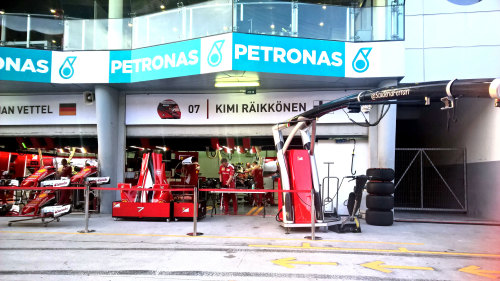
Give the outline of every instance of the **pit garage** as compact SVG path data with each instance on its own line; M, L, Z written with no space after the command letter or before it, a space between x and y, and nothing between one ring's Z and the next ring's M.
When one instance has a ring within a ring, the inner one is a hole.
M236 198L242 206L234 214L258 215L265 211L265 205L274 208L270 213L281 213L286 199L277 198L282 178L280 168L292 163L280 163L280 146L285 145L287 149L298 150L311 146L303 134L314 139L315 167L306 168L317 174L317 207L324 215L338 218L351 215L353 206L363 214L367 211L366 201L390 200L383 204L387 210L396 210L396 215L386 219L379 218L377 224L391 225L394 219L404 221L418 221L433 220L446 214L451 214L450 219L461 221L467 218L469 204L465 168L465 152L458 149L413 149L410 144L417 143L407 130L409 122L414 122L422 103L411 96L412 91L427 103L453 86L462 96L475 84L478 88L474 96L487 89L488 81L451 81L432 84L382 89L374 92L357 90L341 91L312 91L305 100L302 92L273 91L258 93L191 94L127 92L117 96L123 106L117 109L123 114L125 138L112 148L124 147L117 153L123 155L124 174L122 181L115 177L109 177L113 181L143 188L147 177L145 157L157 155L160 162L158 168L163 176L162 184L181 186L186 184L186 170L193 161L198 165L196 187L223 188L219 175L222 160L226 159L234 169L234 189L256 189L251 174L253 162L262 170L262 189L273 190L272 194L264 194L265 202L256 202L256 196L242 192ZM101 169L100 156L111 151L99 149L109 144L109 139L100 138L107 144L98 144L95 93L87 92L82 95L47 94L40 96L3 96L7 118L3 121L9 124L2 133L5 171L20 182L51 162L59 170L63 158L69 158L75 175L89 165ZM356 178L367 174L368 168L396 159L394 175L378 179L382 181L394 181L395 188L391 192L373 193L367 199L365 191L356 201L351 193L365 185ZM384 127L384 118L397 104L401 109L397 119L402 128L396 139L401 146L390 159L385 135L393 130ZM110 202L123 200L118 192L105 192L103 201L100 193L93 194L91 211L106 213L112 211ZM209 196L209 192L201 192L212 214L223 209L221 196ZM295 127L301 114L311 114L316 120L307 121L304 128ZM83 211L81 192L75 191L74 210ZM458 152L458 156L439 159L439 155ZM383 103L379 101L396 96L395 101ZM444 100L444 106L454 110L453 105ZM24 159L26 168L20 168L19 159ZM120 173L120 165L113 165L114 172ZM354 101L344 101L347 93ZM158 183L152 178L148 188ZM16 111L21 118L11 119ZM47 134L48 127L56 136ZM338 109L330 103L340 103ZM294 114L295 118L282 122ZM362 95L367 95L367 101L362 100ZM436 105L428 110L437 110Z
M499 279L500 269L498 189L500 73L494 62L500 57L498 36L494 36L500 8L495 1L329 1L323 2L187 1L86 1L88 10L65 4L66 8L22 4L22 10L40 6L49 16L16 14L0 7L0 226L1 279L101 280L146 279L203 280L478 280ZM92 15L83 19L69 16L73 8Z
M154 123L126 125L127 136L124 140L124 179L118 185L119 191L111 184L93 195L101 203L86 210L75 205L72 213L64 216L41 232L37 223L29 222L15 223L2 232L2 239L14 241L11 247L2 251L13 253L33 250L17 243L18 239L32 239L47 251L54 252L70 238L75 251L90 259L121 254L121 260L109 267L84 272L99 277L111 275L152 276L153 272L145 271L140 267L149 268L148 258L171 260L174 268L157 271L162 275L205 279L222 278L227 275L246 278L339 279L364 277L369 279L384 278L415 279L415 274L428 278L447 276L453 280L471 277L494 278L498 256L494 248L487 249L483 243L494 243L497 236L487 230L496 229L494 222L463 217L464 212L449 205L446 215L430 201L417 196L404 197L404 193L394 195L393 203L373 202L373 198L393 198L385 194L395 191L380 191L383 186L394 186L405 179L405 170L368 169L372 157L373 133L370 141L370 128L358 126L364 122L362 108L352 107L330 114L326 108L336 108L340 98L319 102L304 113L272 126L264 124L230 124L162 126ZM40 130L36 137L20 134L2 137L4 151L16 151L14 162L22 155L32 155L26 166L31 173L41 166L34 157L60 165L62 158L70 159L77 175L88 163L100 167L99 139L94 136L76 137L69 134L49 137ZM224 189L217 173L224 157L234 166L237 212L225 216L223 198L231 188ZM254 179L245 176L246 165L255 161L262 167L264 193L261 203L252 191L257 189ZM81 275L79 262L69 262L67 268L31 270L30 275ZM431 167L439 172L443 171L440 161L433 160L432 150L418 150L412 159L421 163L420 169ZM314 183L300 196L303 170L309 175L316 169L321 187L315 198ZM395 222L379 217L370 219L370 208L378 204L395 210ZM144 216L151 204L158 206L164 193L170 193L172 207L159 209ZM481 232L481 242L457 243L447 237L452 232L460 240L477 232ZM398 122L415 122L412 104L401 103L401 107L410 107ZM199 164L195 192L189 183L190 165ZM113 203L111 211L115 221L103 210L105 194L111 192ZM155 94L155 110L173 95ZM137 209L115 214L115 206L130 203ZM300 164L310 156L311 148L314 152L316 167ZM284 173L290 173L289 190L294 192L286 193L282 182ZM196 263L197 272L185 264L186 258ZM53 261L64 264L65 255L56 255ZM460 86L473 80L455 83L455 93L460 93ZM369 119L376 124L386 111L381 108L377 119ZM209 259L217 259L217 267L205 265ZM347 96L358 100L359 93L372 94L370 90ZM25 262L17 257L7 262L16 268L12 261ZM161 120L161 110L151 112ZM12 271L4 271L9 276L18 276ZM13 218L3 217L0 222L7 222ZM325 120L310 118L320 114ZM76 126L68 126L67 130L76 131ZM241 264L234 270L234 260ZM445 88L449 81L436 87ZM402 186L413 186L411 180ZM130 267L125 273L120 266ZM149 104L143 96L142 104ZM315 217L318 209L322 217ZM325 267L319 273L317 267Z

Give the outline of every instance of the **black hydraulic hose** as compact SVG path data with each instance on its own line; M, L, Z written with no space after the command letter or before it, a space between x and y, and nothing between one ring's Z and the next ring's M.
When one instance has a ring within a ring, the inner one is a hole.
M277 222L281 222L284 221L280 219L279 216L282 212L282 208L281 207L276 215L275 219Z
M395 100L414 100L414 101L447 97L449 93L453 98L466 97L492 98L490 86L495 79L471 79L431 82L418 83L412 84L405 84L394 86L363 91L359 93L346 96L321 105L292 118L287 122L296 122L303 118L310 119L318 118L328 113L347 107L349 103L369 102Z
M355 170L354 169L354 161L356 145L356 139L350 139L353 140L354 144L353 151L352 150L351 166L351 174L352 176L356 175L357 171Z

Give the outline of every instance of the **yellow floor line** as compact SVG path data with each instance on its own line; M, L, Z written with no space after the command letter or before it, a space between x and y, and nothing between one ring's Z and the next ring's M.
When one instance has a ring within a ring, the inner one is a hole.
M250 211L245 214L248 216L250 216L257 208L258 207L253 207Z
M500 254L469 253L463 252L451 252L431 251L409 250L407 248L389 249L381 249L359 248L353 248L331 247L323 247L311 246L310 243L304 243L300 246L274 245L248 245L249 247L264 248L273 248L296 249L305 249L320 250L343 251L370 252L398 253L420 254L441 255L471 256L474 257L491 257L500 258Z
M212 236L208 235L198 236L178 235L162 234L120 233L99 233L95 232L91 233L67 232L39 232L17 231L0 231L0 233L11 234L46 234L53 235L57 234L62 235L82 235L105 236L141 236L160 237L183 238L194 238L229 239L234 239L257 240L267 240L290 241L311 241L306 239L282 238L263 237L227 236ZM323 240L319 240L316 242L343 243L375 244L405 245L424 245L424 243L391 242L377 241L359 241L337 240L329 240L325 239Z
M259 215L260 213L263 209L263 207L259 207L259 209L253 214L255 215Z

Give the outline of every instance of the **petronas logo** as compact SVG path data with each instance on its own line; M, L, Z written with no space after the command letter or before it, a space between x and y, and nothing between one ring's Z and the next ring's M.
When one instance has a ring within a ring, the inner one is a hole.
M71 57L67 57L60 68L59 71L60 76L64 79L68 79L72 77L74 73L73 63L75 62L76 58L77 57L72 56Z
M226 40L217 40L219 41L215 41L208 55L208 64L213 67L214 67L218 66L221 63L222 59L222 47L225 41Z
M360 48L353 60L352 65L353 68L356 72L361 73L365 72L369 67L369 63L368 56L373 48Z

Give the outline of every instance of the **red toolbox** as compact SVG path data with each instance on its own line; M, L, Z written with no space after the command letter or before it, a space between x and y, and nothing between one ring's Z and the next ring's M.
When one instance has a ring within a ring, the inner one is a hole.
M112 217L117 218L162 218L166 219L185 218L193 218L193 202L181 202L159 203L122 202L116 201L113 202ZM198 218L200 219L206 217L206 201L199 201Z
M128 217L133 218L161 218L170 219L173 213L171 209L171 203L150 203L130 202L126 202L114 201L113 204L112 213L112 217L120 218L124 218Z
M193 203L191 202L173 202L173 213L175 218L193 218ZM206 201L202 201L198 202L198 219L204 218L206 215Z

